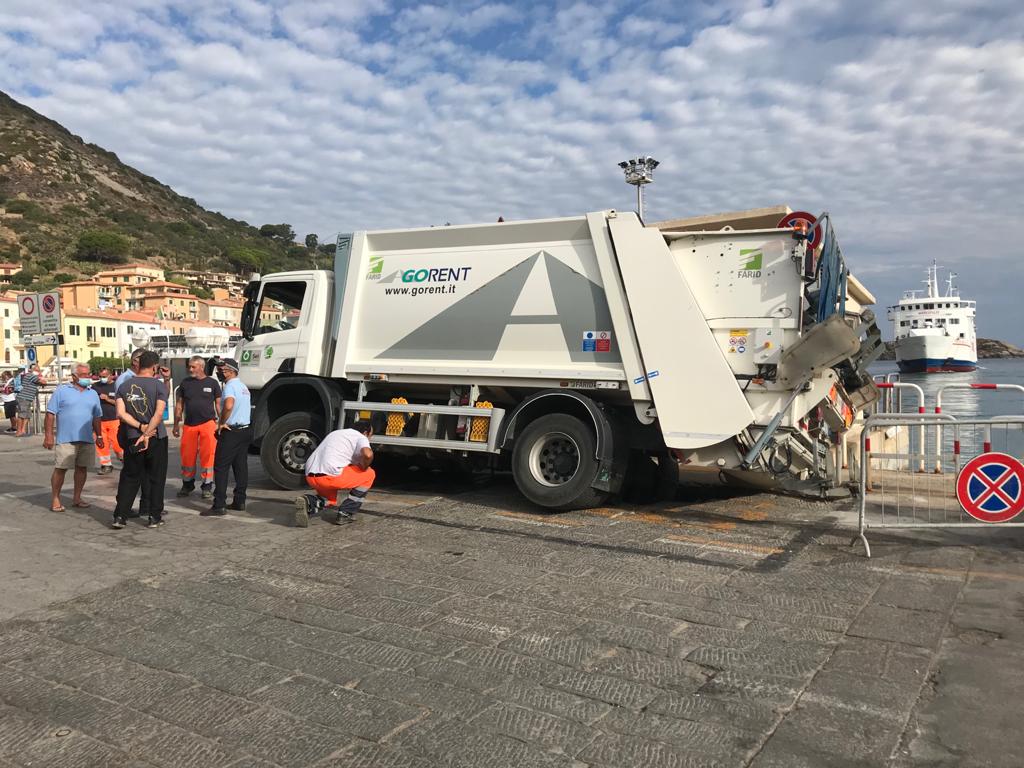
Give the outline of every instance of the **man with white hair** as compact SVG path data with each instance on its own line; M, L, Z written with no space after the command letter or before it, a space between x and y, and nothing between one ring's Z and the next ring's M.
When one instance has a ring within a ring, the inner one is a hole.
M88 470L94 466L96 448L104 445L101 422L102 411L99 397L91 388L93 382L88 364L80 363L75 366L72 382L58 387L51 397L46 409L44 443L46 450L55 450L55 467L51 480L51 511L61 512L65 510L60 498L67 470L74 469L74 480L72 506L78 508L89 507L82 497Z

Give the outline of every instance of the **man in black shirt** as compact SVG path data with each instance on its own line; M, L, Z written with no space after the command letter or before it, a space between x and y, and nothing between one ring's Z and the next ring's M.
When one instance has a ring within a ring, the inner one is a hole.
M154 378L160 358L155 352L147 351L140 356L137 374L123 382L116 392L118 416L122 424L120 437L124 452L124 462L119 481L112 527L116 529L124 528L136 495L143 490L139 512L148 516L150 529L162 525L163 495L167 472L168 442L163 417L168 395L164 381Z
M205 373L206 364L202 357L194 356L189 361L190 377L184 380L176 390L176 397L173 432L174 437L181 437L180 447L182 486L178 493L178 497L186 497L194 490L197 468L202 481L201 489L203 499L207 499L213 496L213 473L217 434L217 421L220 413L221 389L217 379ZM184 431L180 428L184 416Z
M117 435L120 423L117 416L116 405L116 387L109 368L103 368L98 372L99 378L94 384L92 388L99 396L102 412L101 423L104 448L97 445L97 456L100 465L99 474L110 474L112 470L112 454L116 456L119 461L123 461L123 453L117 439Z

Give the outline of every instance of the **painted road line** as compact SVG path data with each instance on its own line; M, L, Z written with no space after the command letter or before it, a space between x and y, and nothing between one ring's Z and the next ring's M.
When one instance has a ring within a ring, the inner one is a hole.
M672 534L655 540L657 543L676 544L694 546L705 550L741 554L761 558L772 555L781 554L784 550L779 548L733 542L729 543L724 543L717 539L679 534Z

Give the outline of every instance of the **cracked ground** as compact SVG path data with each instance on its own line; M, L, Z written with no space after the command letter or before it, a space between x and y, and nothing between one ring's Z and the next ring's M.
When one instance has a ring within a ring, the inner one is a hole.
M872 536L872 559L850 544L851 507L716 490L684 489L674 503L542 515L520 500L508 478L457 479L413 473L384 480L353 525L289 528L290 494L274 489L255 468L248 512L214 520L199 518L200 500L173 500L176 481L168 482L169 522L163 529L107 530L115 480L91 476L86 492L91 510L50 513L45 490L51 457L33 442L1 441L0 530L0 766L487 766L680 766L894 766L1020 766L1024 737L1016 722L1024 676L1024 559L1021 535L1009 530Z

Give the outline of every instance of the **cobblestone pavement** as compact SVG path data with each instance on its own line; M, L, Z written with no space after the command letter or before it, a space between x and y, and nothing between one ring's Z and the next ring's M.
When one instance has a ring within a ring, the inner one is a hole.
M21 612L0 623L0 766L371 766L377 767L690 766L1019 766L1024 744L1015 709L1024 686L1024 563L1020 536L997 534L925 543L909 538L875 536L869 561L834 524L844 513L820 504L755 495L685 492L676 503L542 516L522 503L504 478L464 486L431 477L374 492L367 512L351 525L285 528L287 493L257 487L249 513L217 521L197 518L198 502L174 504L165 529L106 530L112 482L90 481L94 513L50 514L29 485L46 482L46 453L3 442L1 576L9 583L50 577L47 589L16 589Z

